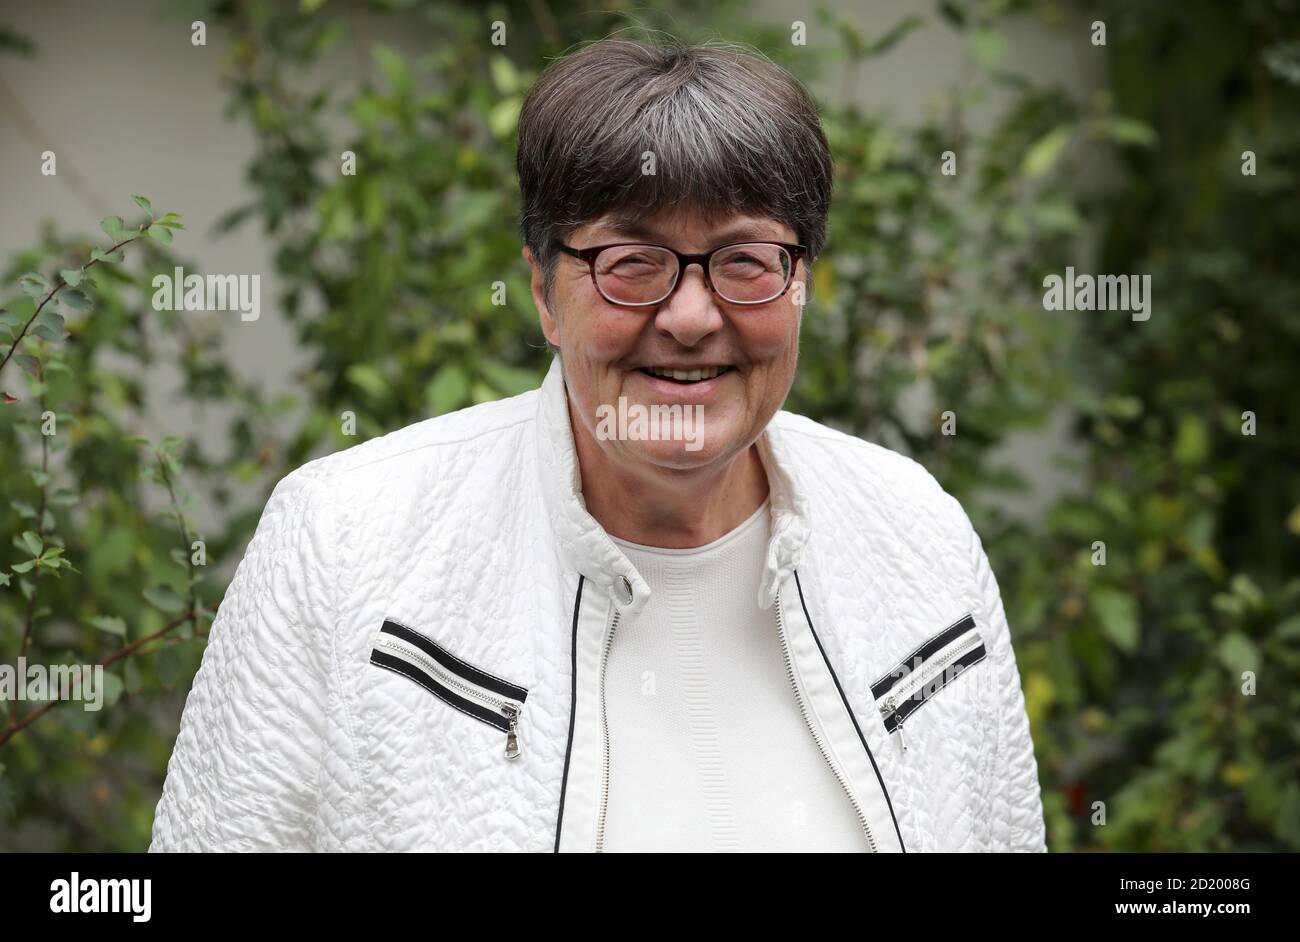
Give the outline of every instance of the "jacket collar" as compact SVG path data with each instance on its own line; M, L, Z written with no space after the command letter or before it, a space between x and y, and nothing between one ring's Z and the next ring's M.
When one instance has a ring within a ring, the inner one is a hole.
M544 504L552 529L564 557L575 570L613 596L616 605L625 612L638 613L650 598L651 589L622 551L586 509L560 358L555 356L539 392L536 438ZM808 536L805 488L801 484L789 437L774 417L756 443L768 478L772 528L757 602L763 610L771 606L782 578L800 563Z

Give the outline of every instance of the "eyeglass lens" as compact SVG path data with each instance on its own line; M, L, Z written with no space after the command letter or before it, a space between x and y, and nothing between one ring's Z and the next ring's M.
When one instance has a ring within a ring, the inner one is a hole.
M678 275L678 259L673 253L661 247L646 245L626 245L603 250L594 260L597 285L602 294L613 303L632 304L649 304L662 300L671 292ZM747 243L726 247L714 253L710 261L709 278L716 292L725 300L735 303L761 303L778 297L786 288L791 275L792 263L790 253L780 246L764 243Z

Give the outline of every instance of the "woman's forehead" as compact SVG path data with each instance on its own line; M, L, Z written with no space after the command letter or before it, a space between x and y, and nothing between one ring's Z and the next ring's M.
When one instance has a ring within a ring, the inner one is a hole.
M679 211L665 212L653 215L606 214L581 228L585 235L601 238L621 239L626 238L660 242L694 238L712 243L750 240L768 240L783 241L790 237L790 229L774 217L757 216L741 213L734 213L718 219L706 220L700 214Z

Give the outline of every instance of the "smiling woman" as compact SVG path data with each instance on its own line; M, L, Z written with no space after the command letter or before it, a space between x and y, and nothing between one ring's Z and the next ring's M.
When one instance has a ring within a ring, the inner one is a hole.
M541 329L556 355L541 389L424 421L308 464L279 483L219 612L185 714L155 823L153 849L904 850L1044 850L1042 806L1019 675L996 582L966 514L916 462L781 409L794 378L810 270L825 243L833 168L815 104L795 77L743 47L604 40L552 62L526 97L519 124L521 227ZM607 419L613 409L691 417L697 436L643 436Z

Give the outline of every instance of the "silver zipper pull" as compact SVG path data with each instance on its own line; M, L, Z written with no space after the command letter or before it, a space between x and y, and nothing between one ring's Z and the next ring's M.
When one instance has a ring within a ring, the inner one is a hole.
M518 738L518 724L519 710L518 706L512 703L506 703L501 708L501 712L509 719L509 727L506 740L505 755L506 759L514 759L519 757L521 753Z
M885 706L881 708L882 715L887 716L896 712L897 706L897 702L895 696L891 695L886 699ZM898 721L895 725L895 731L898 735L899 741L903 751L907 750L905 741L902 730L902 722Z

